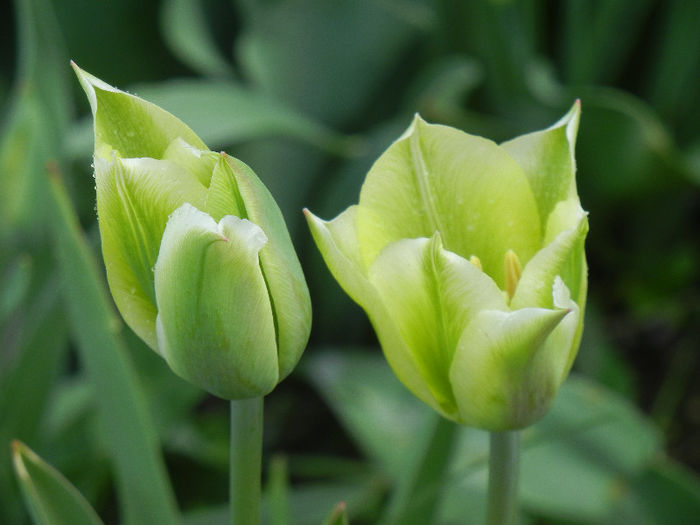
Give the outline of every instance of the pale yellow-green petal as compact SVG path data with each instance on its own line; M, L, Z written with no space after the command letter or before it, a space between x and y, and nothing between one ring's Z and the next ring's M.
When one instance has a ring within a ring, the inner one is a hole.
M457 343L465 328L482 308L507 310L503 296L494 281L467 260L442 248L439 236L435 235L431 240L423 238L397 241L383 250L370 267L370 281L379 294L388 314L408 347L408 352L425 378L433 395L445 413L455 418L456 408L449 380L449 369ZM380 324L376 329L381 335L383 328Z
M481 260L484 269L502 288L504 279L504 254L510 248L526 263L541 244L541 226L536 203L526 176L511 156L491 141L445 126L427 124L417 116L408 131L379 158L369 172L361 191L358 215L358 234L364 262L368 265L387 244L405 238L430 237L438 230L447 249L465 258L475 255Z
M213 170L221 154L206 150L201 150L185 142L182 138L178 137L170 143L163 154L163 160L168 160L174 163L193 174L203 186L209 188Z
M425 379L422 375L408 345L399 332L377 291L369 281L360 257L355 223L357 210L357 206L353 206L331 221L323 221L307 210L305 215L314 240L326 264L336 280L349 296L365 310L377 333L381 346L389 364L401 382L419 398L439 412L443 412L430 390Z
M572 298L568 289L561 278L557 277L554 282L552 293L555 308L567 309L571 312L561 321L546 340L544 347L537 357L539 361L539 366L550 368L552 377L558 378L560 385L568 375L578 350L583 323L583 311Z
M150 157L160 160L172 141L179 137L196 148L206 150L206 146L188 126L168 112L159 107L136 96L118 90L73 64L74 69L90 103L95 121L95 157L109 157L113 148L123 157Z
M170 213L186 201L196 206L204 203L205 189L192 175L171 163L148 158L140 159L122 159L115 157L111 161L95 158L95 171L98 218L108 282L116 304L128 325L153 349L157 348L155 332L155 296L153 286L153 267L157 258L162 235Z
M158 309L158 343L162 354L170 366L178 375L220 397L227 399L237 399L266 395L278 382L278 365L274 321L266 285L259 264L258 253L268 241L261 229L249 221L230 216L224 217L218 224L208 215L186 204L172 214L165 231L155 271L155 285Z
M547 338L569 312L564 309L551 310L539 308L529 308L509 312L484 310L469 324L460 339L449 373L454 395L458 405L460 423L492 431L500 431L521 428L530 424L544 415L549 407L559 385L559 377L553 377L549 369L536 366L538 354L542 349Z
M577 101L568 113L558 122L548 129L523 135L502 144L503 148L516 160L527 176L536 200L544 229L548 216L558 202L576 195L575 174L576 168L574 156L575 141L580 115L580 105Z
M561 277L574 298L580 298L581 286L585 286L582 269L585 264L584 253L584 243L588 228L587 214L578 207L576 211L566 215L566 223L570 228L562 231L554 237L552 241L541 250L528 262L523 271L511 303L513 309L537 306L545 308L552 308L553 304L551 291L556 275ZM551 217L558 217L559 213L553 213ZM562 206L567 207L565 200Z
M278 338L280 380L287 376L294 368L306 347L311 329L311 303L307 285L302 270L280 210L271 194L250 167L238 159L222 154L234 175L238 190L245 207L245 217L260 227L270 241L260 252L260 261L264 277L267 283L276 323Z
M246 207L239 190L237 181L233 170L227 160L225 155L220 155L217 160L210 175L210 183L207 195L205 207L205 211L217 220L226 215L233 215L243 218L247 217Z

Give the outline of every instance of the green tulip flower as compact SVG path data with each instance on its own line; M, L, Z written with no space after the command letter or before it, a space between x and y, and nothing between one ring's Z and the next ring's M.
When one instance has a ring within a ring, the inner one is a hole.
M543 417L572 365L580 342L587 286L587 270L583 245L589 226L576 191L574 149L580 110L578 102L563 119L545 131L527 134L500 145L446 126L428 124L417 115L409 128L372 166L362 187L359 202L328 223L306 211L309 227L328 267L341 286L369 315L389 364L406 387L443 416L460 423L494 431L519 429Z
M95 144L94 158L98 219L109 287L121 315L138 336L163 357L178 375L224 399L252 398L269 393L296 365L307 343L311 321L311 307L307 286L279 208L266 188L250 168L238 160L223 153L210 152L196 134L181 121L155 105L108 85L73 65L89 100L94 118Z

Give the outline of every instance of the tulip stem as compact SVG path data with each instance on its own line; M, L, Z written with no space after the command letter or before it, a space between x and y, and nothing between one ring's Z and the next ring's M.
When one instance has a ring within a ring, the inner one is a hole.
M230 470L230 525L260 525L262 443L263 423L263 396L249 399L231 400Z
M506 432L491 432L490 437L489 476L488 490L487 525L514 525L517 513L518 474L519 466L519 431L508 431Z

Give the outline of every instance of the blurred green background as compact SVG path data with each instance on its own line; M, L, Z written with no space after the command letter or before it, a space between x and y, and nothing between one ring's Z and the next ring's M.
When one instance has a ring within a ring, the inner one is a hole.
M442 1L416 0L183 0L100 2L89 0L15 0L0 7L0 330L0 523L28 523L11 469L9 441L19 437L78 486L108 524L128 515L113 467L118 461L94 386L102 380L85 361L106 351L94 334L115 333L136 373L135 389L143 390L177 498L189 524L225 523L227 464L227 405L182 382L114 316L101 333L71 273L71 250L60 250L62 226L46 172L59 173L91 249L92 262L101 270L91 167L92 131L88 105L69 67L69 58L102 79L165 107L190 125L212 149L225 149L253 167L279 202L306 272L314 306L314 330L300 368L266 400L265 438L268 523L277 524L275 491L290 483L289 501L296 525L319 524L338 501L347 501L353 523L403 523L412 506L430 502L438 524L480 523L485 489L486 434L465 428L444 446L429 438L441 429L434 415L399 386L384 362L365 314L344 295L326 270L303 222L303 206L329 220L355 201L370 163L409 125L412 113L499 141L552 124L580 97L583 110L577 148L579 193L592 225L587 244L590 284L585 333L575 370L548 417L523 433L523 524L689 524L700 515L700 362L698 358L700 335L700 125L700 3L695 0Z

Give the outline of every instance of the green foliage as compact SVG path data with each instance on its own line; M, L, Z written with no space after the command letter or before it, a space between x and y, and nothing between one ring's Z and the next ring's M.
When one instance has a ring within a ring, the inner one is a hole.
M69 60L180 115L211 148L224 149L252 166L280 204L310 284L315 313L311 345L301 362L304 372L292 374L268 399L265 453L280 452L288 459L286 476L271 463L264 507L270 524L315 525L344 516L337 503L344 502L352 525L401 523L401 516L428 512L439 525L483 520L487 439L483 433L463 428L450 440L427 408L414 400L382 361L364 314L345 297L325 269L303 224L302 206L330 219L354 202L372 164L419 112L426 119L500 141L551 124L579 97L582 113L576 153L578 190L592 223L586 250L591 269L585 331L574 375L565 383L548 416L523 434L522 523L682 525L700 513L696 422L692 415L697 393L700 253L697 236L700 172L700 101L696 94L700 70L700 4L689 0L439 1L415 0L279 0L120 2L17 0L2 4L0 26L13 43L0 52L0 523L29 524L11 464L10 441L19 438L67 477L107 523L136 522L160 500L163 513L174 512L166 484L158 458L160 444L186 524L226 523L227 408L178 378L108 311L106 289L98 268L94 188L89 158L92 146L87 103L70 79ZM63 175L63 216L57 214L45 171L50 160ZM129 476L145 476L140 482L150 505L138 504ZM83 247L56 252L54 239L60 234ZM135 471L128 465L139 454L149 455ZM71 206L79 219L65 230ZM371 347L358 355L351 345Z

